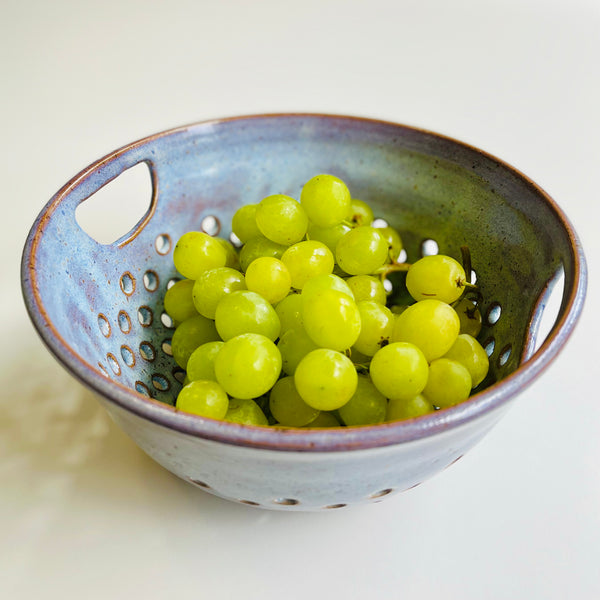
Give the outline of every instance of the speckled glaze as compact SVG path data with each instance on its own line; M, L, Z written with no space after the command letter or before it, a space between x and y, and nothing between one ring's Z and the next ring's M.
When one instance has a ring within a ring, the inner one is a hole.
M291 510L330 509L379 500L416 485L457 460L498 421L514 397L550 364L569 337L581 312L586 288L586 267L580 244L568 220L551 198L517 170L481 151L441 135L392 123L344 116L291 114L242 117L200 123L155 135L115 151L78 174L51 199L34 223L24 249L22 268L23 294L32 321L51 352L78 379L93 390L116 422L156 461L190 483L219 496L263 508ZM376 213L401 231L409 262L419 257L423 240L435 239L441 252L460 257L460 247L468 244L482 297L484 314L499 305L501 318L486 320L480 339L491 348L491 370L479 393L459 406L416 419L370 427L327 430L275 430L214 421L180 413L171 406L183 375L170 356L169 344L173 329L161 303L168 281L177 276L172 264L172 247L183 232L218 222L219 235L228 237L230 219L238 206L277 192L297 197L305 180L324 171L345 179L354 195L371 203ZM133 230L112 245L98 244L77 225L75 208L125 170L142 162L148 166L154 186L150 209ZM540 317L555 280L564 273L563 301L553 329L538 349L535 338Z

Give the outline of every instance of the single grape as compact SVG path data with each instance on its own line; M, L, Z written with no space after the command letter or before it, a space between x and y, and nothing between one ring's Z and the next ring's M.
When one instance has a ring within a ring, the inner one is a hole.
M426 385L428 376L428 365L425 356L417 346L409 343L397 342L383 347L374 355L371 361L369 371L373 384L385 397L391 400L403 399L408 400L421 393Z
M345 280L352 292L356 301L370 300L385 305L387 301L387 295L381 279L377 277L369 275L358 275L350 277Z
M387 227L379 228L378 230L388 244L388 256L391 262L397 262L403 248L403 244L400 235L397 230L392 227L388 226Z
M307 334L303 327L290 329L281 335L277 345L282 357L282 368L283 372L289 375L293 375L299 363L306 354L318 347Z
M395 421L413 418L431 413L435 410L432 404L421 394L409 399L398 399L389 401L386 416L386 421Z
M227 258L227 253L225 247L216 239L202 232L191 231L182 235L179 239L173 251L173 262L178 272L185 277L195 281L202 272L213 268L226 266Z
M282 300L289 294L291 286L291 276L286 266L281 260L271 257L260 257L251 262L247 269L245 279L248 289L260 294L264 298L271 304L276 304Z
M380 393L367 376L363 375L359 375L357 381L357 387L354 394L348 402L338 409L339 414L346 426L372 425L384 422L386 417L388 401L384 395Z
M256 221L257 204L248 204L239 208L234 214L232 221L232 231L243 244L247 243L251 239L261 234Z
M353 300L354 300L354 296L350 288L344 279L332 273L332 274L317 275L306 282L302 289L301 297L303 301L307 298L316 293L325 290L336 290L343 293Z
M303 299L303 317L304 327L308 335L318 346L340 351L345 350L354 345L361 331L361 324L360 313L356 304L349 296L342 292L331 289L314 293Z
M378 229L368 226L354 228L345 234L339 241L336 247L336 260L341 269L350 275L365 275L373 273L385 264L388 256L388 244Z
M317 418L307 425L306 425L301 428L336 428L342 426L338 420L332 412L325 411L321 411L317 417Z
M223 345L223 341L214 341L203 344L194 350L190 356L186 366L186 374L188 381L203 380L209 380L216 381L214 369L214 361L220 349Z
M288 247L274 242L265 237L261 234L254 237L247 241L240 250L239 259L241 270L245 272L251 263L257 258L266 256L280 259Z
M296 328L298 327L303 328L302 308L302 301L300 293L291 293L282 300L275 306L275 310L280 320L281 327L280 336L290 329Z
M446 358L440 358L432 361L429 367L429 375L427 383L423 391L425 398L437 407L444 408L455 405L468 399L472 388L472 382L470 374L466 367L457 361Z
M476 338L480 333L482 326L482 318L480 310L474 302L468 298L463 297L453 306L459 317L460 323L460 334L468 334Z
M461 264L451 257L439 254L423 257L411 265L406 276L406 287L414 300L435 299L448 303L456 301L463 293L466 281L465 272Z
M350 221L358 226L370 226L374 219L374 213L370 206L365 202L361 200L353 198L351 201Z
M184 279L177 282L166 291L164 298L164 307L166 312L173 320L176 325L193 316L198 314L193 301L192 291L194 284L194 280Z
M351 203L351 195L345 183L340 179L332 175L322 174L312 178L302 187L300 201L310 220L319 227L331 227L347 219L350 215Z
M226 415L229 404L228 396L221 386L216 381L208 381L199 380L191 382L182 388L177 397L176 404L176 408L181 411L209 418L221 420Z
M444 355L451 347L458 336L460 324L458 316L451 306L439 300L429 299L420 301L410 306L396 317L392 339L395 342L409 342L419 347L429 362Z
M334 258L331 252L326 245L320 242L312 240L308 240L300 242L289 247L282 255L281 259L288 269L291 277L291 286L297 289L302 289L305 283L311 278L319 275L332 273L334 265Z
M228 422L236 423L244 425L263 426L268 426L268 420L260 406L253 399L243 399L231 398L229 401L229 407L226 414L223 419Z
M262 334L273 341L279 337L280 331L280 325L279 318L270 303L257 293L247 290L232 292L222 297L216 308L215 315L215 322L216 328L222 340L226 341L241 334L248 333Z
M219 383L229 395L239 399L257 398L270 390L278 379L281 371L281 356L275 344L265 336L254 333L247 333L235 337L226 341L215 358L214 365L216 378Z
M213 321L201 315L197 315L189 318L179 324L173 334L171 342L171 348L175 361L181 368L185 369L190 356L195 349L208 342L219 340L219 335Z
M314 224L315 223L309 222L307 233L308 239L319 241L325 244L329 248L333 255L335 255L335 249L340 238L352 228L345 222L338 223L330 227L319 227Z
M216 308L221 299L226 295L238 290L246 290L246 283L243 274L236 270L228 267L220 267L205 271L200 274L193 287L193 302L197 312L210 319L215 319Z
M356 389L357 383L357 373L352 362L344 355L336 351L324 348L319 348L307 354L300 362L295 372L294 379L297 391L305 402L314 408L320 410L334 410L339 408L349 401Z
M393 315L387 307L374 301L367 300L356 303L360 314L361 326L359 335L352 348L367 356L372 356L381 348L390 342L393 333L395 320Z
M308 218L304 209L295 199L285 195L279 194L266 197L258 204L256 211L256 224L263 235L276 243L288 246L298 242L305 236L308 225Z
M294 381L294 377L288 376L278 380L273 387L270 393L269 407L272 415L280 424L295 427L301 427L307 425L316 419L320 411L306 404L297 391Z
M443 357L457 361L467 368L471 376L473 388L477 387L487 375L489 368L489 359L484 349L475 338L467 334L459 334L459 335L451 348Z

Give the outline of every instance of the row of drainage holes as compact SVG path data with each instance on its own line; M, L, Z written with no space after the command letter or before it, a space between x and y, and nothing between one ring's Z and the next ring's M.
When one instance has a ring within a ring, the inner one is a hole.
M142 305L137 310L138 321L142 327L147 328L153 324L154 320L154 314L152 309L146 305ZM122 333L129 334L132 329L132 324L130 316L125 311L121 310L118 315L117 322ZM105 314L99 313L97 319L99 330L104 337L109 338L113 332L109 321ZM163 311L160 317L161 323L167 328L173 328L174 324L172 319L167 313Z
M135 278L131 272L127 271L121 275L119 282L121 291L127 296L131 296L135 291L137 283ZM159 286L159 278L156 272L152 270L147 270L143 276L143 285L148 292L155 292Z
M502 348L499 353L497 363L499 367L503 367L508 361L512 353L512 345L509 343ZM493 337L489 337L483 344L484 349L486 353L489 358L493 355L495 348L495 341Z

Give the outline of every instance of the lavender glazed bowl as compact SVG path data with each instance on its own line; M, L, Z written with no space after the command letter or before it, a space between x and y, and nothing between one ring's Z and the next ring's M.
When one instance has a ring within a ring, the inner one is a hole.
M115 422L153 459L186 481L222 498L268 509L295 510L331 509L375 501L413 487L453 463L484 436L507 410L515 396L538 377L563 347L581 313L586 287L585 259L575 232L555 202L529 179L491 155L447 137L397 124L354 117L304 114L285 114L233 118L199 123L154 135L113 152L78 174L49 201L34 223L25 245L22 263L22 289L31 320L50 351L72 375L94 391ZM177 276L172 263L173 244L186 230L203 228L228 237L231 218L238 206L277 192L297 197L304 181L322 171L336 174L347 182L354 195L373 204L376 214L401 231L409 262L419 257L427 240L435 240L440 252L459 257L461 245L469 246L483 299L484 324L481 337L490 357L490 373L481 390L464 404L419 418L375 426L321 430L286 430L237 425L179 413L170 405L181 385L181 374L170 354L171 325L161 301L168 282ZM112 244L99 244L77 225L75 209L103 186L140 162L149 168L154 191L148 212L130 232ZM562 300L553 327L543 342L536 343L536 333L552 287L560 276L563 280Z

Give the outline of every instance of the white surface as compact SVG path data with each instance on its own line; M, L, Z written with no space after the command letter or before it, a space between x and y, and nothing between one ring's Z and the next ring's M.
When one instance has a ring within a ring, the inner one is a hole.
M598 283L595 272L599 254L598 216L600 7L597 1L415 1L191 2L20 2L3 1L0 28L2 209L4 214L1 310L3 340L0 367L0 597L14 599L53 598L298 598L599 599L600 517L600 412L597 389ZM269 513L221 501L181 482L152 462L109 421L94 399L55 363L36 337L23 308L18 281L20 253L30 225L49 197L81 168L122 144L170 127L219 116L289 110L330 112L378 117L439 131L480 147L516 166L548 191L564 209L581 235L592 274L583 320L561 356L521 398L488 437L450 469L414 490L371 506L320 514Z

